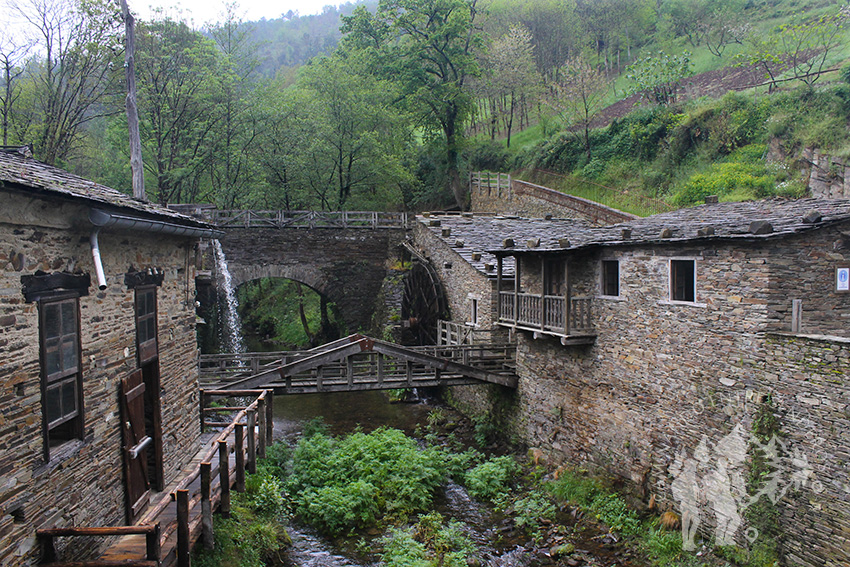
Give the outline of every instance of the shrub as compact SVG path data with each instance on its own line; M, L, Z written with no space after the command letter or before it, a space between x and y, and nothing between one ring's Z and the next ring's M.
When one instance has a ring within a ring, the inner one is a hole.
M288 483L297 511L305 521L331 534L336 534L348 529L374 524L380 516L402 517L426 508L431 504L434 492L442 483L446 474L446 459L441 451L431 448L419 450L415 441L407 437L400 430L381 428L367 434L359 432L337 440L321 433L300 440L294 452L292 468Z
M462 524L454 519L446 523L442 515L435 511L420 517L418 522L411 528L394 530L382 541L384 549L380 559L388 567L466 567L468 558L474 551L474 546L468 537L463 533Z
M494 457L476 466L465 474L465 484L470 495L479 500L494 502L506 496L510 489L510 485L515 476L519 473L520 468L513 456Z
M514 520L517 526L530 535L534 536L538 535L541 527L544 520L553 521L555 518L555 506L545 493L538 491L533 491L524 497L515 501L512 506L515 515Z

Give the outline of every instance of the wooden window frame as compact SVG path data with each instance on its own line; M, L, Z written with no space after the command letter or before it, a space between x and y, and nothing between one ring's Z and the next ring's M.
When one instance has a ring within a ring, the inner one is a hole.
M612 297L619 298L621 289L620 280L620 262L618 259L608 258L603 258L600 262L600 295L607 297ZM616 287L616 293L609 293L611 290L608 285L610 283L608 269L613 264L616 268L616 282L614 282Z
M697 304L697 260L694 258L671 258L669 261L669 298L671 302L693 304ZM691 270L684 269L686 263L690 263ZM690 277L686 277L688 272L690 272ZM687 292L690 287L690 294Z
M39 328L40 380L42 411L43 452L45 462L49 462L51 457L51 448L55 448L70 442L83 439L84 427L81 333L79 295L74 293L59 293L38 299ZM59 370L48 375L48 356L54 347L47 344L58 340L59 358L63 358L62 345L70 339L74 342L73 347L77 365L64 367L63 362L59 360ZM47 337L48 321L48 312L56 305L59 309L59 336ZM73 305L73 328L71 333L64 332L62 312L62 305ZM61 405L66 401L61 390L72 384L74 388L73 399L76 407L70 412L65 412ZM48 411L50 395L59 395L60 417L49 421ZM55 432L61 429L64 430L61 435Z
M566 277L566 266L567 260L563 257L546 258L542 258L543 266L543 291L545 296L564 296L567 284Z
M157 286L153 285L148 285L135 288L134 306L134 318L136 329L136 337L138 357L140 366L148 362L158 358L158 309ZM153 302L152 311L148 312L140 313L140 300L151 295ZM145 340L141 340L142 334L140 332L148 326L147 323L152 320L153 322L152 328L147 329L153 333L146 333Z
M480 324L480 302L479 298L471 297L470 300L470 307L471 311L470 316L470 324L475 327L478 327Z

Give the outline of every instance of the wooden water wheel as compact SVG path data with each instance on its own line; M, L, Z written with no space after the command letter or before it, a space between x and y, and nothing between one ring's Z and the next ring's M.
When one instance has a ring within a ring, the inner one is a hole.
M404 293L402 305L402 317L405 323L405 333L404 342L408 344L423 345L436 344L437 334L437 320L447 318L448 311L447 303L440 280L435 270L429 263L415 260L412 267L405 276L404 283Z

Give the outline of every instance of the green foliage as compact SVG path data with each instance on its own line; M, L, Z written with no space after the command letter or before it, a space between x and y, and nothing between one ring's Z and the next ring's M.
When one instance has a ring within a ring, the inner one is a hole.
M464 477L464 481L470 495L482 501L496 502L505 498L510 490L511 484L520 471L520 467L512 455L493 457L469 470Z
M246 477L246 491L242 493L235 492L231 494L231 517L226 519L218 515L214 515L215 549L209 552L199 547L192 562L201 567L219 567L223 566L244 567L264 567L268 564L281 564L281 553L292 543L282 523L283 502L282 483L278 477L263 473L260 473Z
M305 521L330 534L337 534L350 529L372 525L379 519L401 518L430 506L434 492L442 483L447 471L442 453L435 449L419 450L415 442L399 430L382 428L367 434L359 432L343 438L333 438L319 432L300 440L293 454L292 468L287 483L298 513Z
M555 518L556 509L554 504L546 493L535 490L522 497L515 500L511 506L514 515L514 519L516 526L522 529L528 534L535 538L539 537L542 526L544 521L551 523Z
M633 82L630 94L640 94L644 97L660 105L668 105L675 102L682 82L691 72L691 52L685 51L679 55L669 55L660 50L657 54L644 57L628 68L626 77Z
M383 546L381 561L388 567L465 567L475 548L470 540L463 532L461 523L453 519L446 523L442 515L434 511L425 515L420 516L418 522L411 528L396 528L382 540Z
M647 555L652 558L659 567L663 567L672 566L677 567L681 565L682 547L682 536L680 531L670 531L656 525L647 531L641 546Z

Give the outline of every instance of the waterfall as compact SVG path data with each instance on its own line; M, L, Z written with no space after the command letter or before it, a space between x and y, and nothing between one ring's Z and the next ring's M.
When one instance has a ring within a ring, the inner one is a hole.
M219 318L220 323L219 327L220 347L221 352L240 354L245 353L246 350L241 332L241 323L238 313L238 301L232 283L232 277L229 271L225 256L219 240L213 239L217 276L217 285L219 292L219 303L221 307Z

